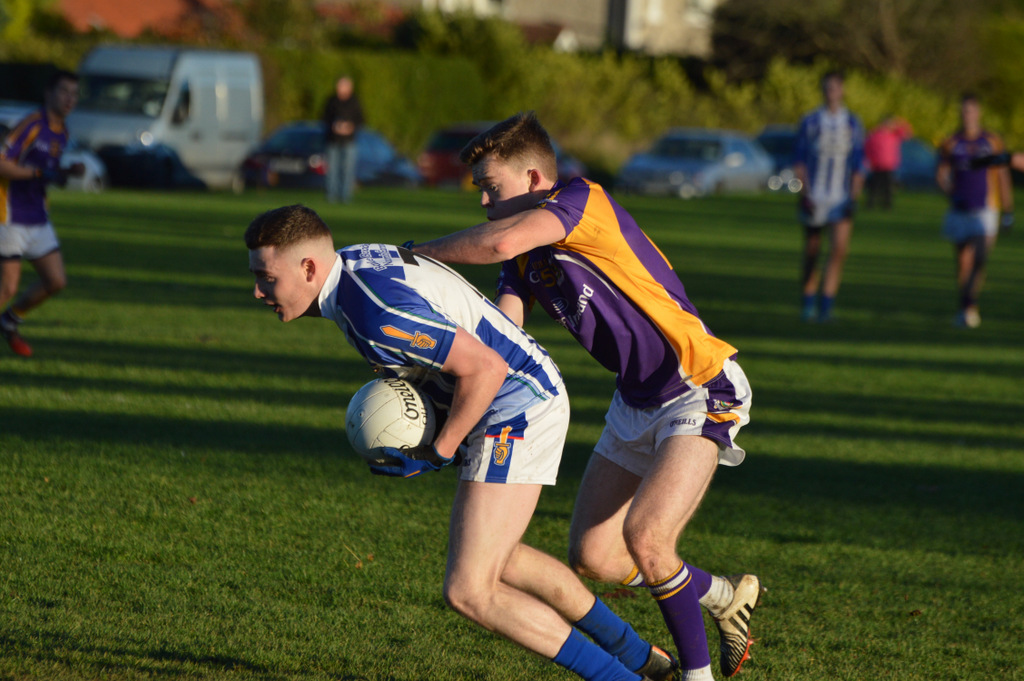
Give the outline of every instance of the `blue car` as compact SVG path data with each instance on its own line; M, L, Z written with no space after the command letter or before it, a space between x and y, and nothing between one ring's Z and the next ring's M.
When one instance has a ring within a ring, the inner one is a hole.
M918 138L905 139L901 144L901 164L894 174L893 178L898 185L906 189L923 190L937 190L936 175L938 160L937 150L929 143Z
M317 121L302 121L284 125L276 130L243 160L239 174L245 187L271 187L324 189L326 166L326 147L323 122ZM417 168L410 160L399 154L381 134L363 127L356 135L357 153L356 179L359 186L380 185L415 187L421 184L422 178Z
M775 192L784 189L792 193L799 193L804 185L795 175L793 170L794 152L797 135L797 126L783 125L772 125L767 127L755 138L772 158L774 165L773 173L768 181L768 188Z
M635 155L621 168L614 187L621 192L649 195L665 195L689 198L711 194L758 191L766 186L774 167L772 159L756 141L739 132L724 130L678 128L670 130L656 142L648 152Z

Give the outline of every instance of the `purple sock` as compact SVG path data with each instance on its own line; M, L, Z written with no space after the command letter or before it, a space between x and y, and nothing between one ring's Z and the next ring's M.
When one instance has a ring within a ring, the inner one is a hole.
M689 572L692 580L692 583L696 589L698 599L702 598L710 590L712 583L712 575L690 564L686 564L685 566Z
M705 594L710 585L710 575L702 571L696 570L682 563L677 571L665 580L648 586L660 609L679 654L681 670L700 669L710 665L710 658L698 590L702 583Z

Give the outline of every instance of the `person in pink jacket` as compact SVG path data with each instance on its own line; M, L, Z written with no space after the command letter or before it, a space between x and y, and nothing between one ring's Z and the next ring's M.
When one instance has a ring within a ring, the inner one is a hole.
M870 132L865 143L865 155L870 171L866 184L867 195L866 199L867 207L872 208L878 203L883 209L890 209L892 205L893 176L901 162L901 143L912 135L912 128L908 122L900 118L889 116Z

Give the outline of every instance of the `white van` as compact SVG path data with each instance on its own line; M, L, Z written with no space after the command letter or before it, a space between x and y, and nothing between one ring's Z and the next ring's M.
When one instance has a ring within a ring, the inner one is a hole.
M251 53L171 47L137 46L104 46L95 48L85 56L79 68L82 96L77 108L69 117L68 126L80 143L101 153L146 154L147 150L173 149L187 171L210 187L223 188L238 182L238 167L249 150L260 141L264 110L262 76L258 58Z

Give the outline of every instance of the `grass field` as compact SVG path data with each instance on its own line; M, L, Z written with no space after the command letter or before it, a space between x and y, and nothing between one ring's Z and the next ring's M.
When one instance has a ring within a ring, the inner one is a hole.
M69 289L31 316L23 331L37 352L30 361L0 352L0 679L336 679L378 681L569 679L571 675L473 626L445 608L441 593L452 471L408 481L376 478L349 449L342 429L347 398L372 375L333 325L316 319L283 324L254 301L241 232L258 211L298 200L322 211L341 242L425 240L481 219L471 194L364 190L352 206L327 206L314 194L55 193L52 204L69 271ZM955 299L950 248L940 237L941 198L901 194L892 213L860 213L834 325L797 324L799 233L792 199L770 195L693 201L622 199L672 260L709 327L735 345L755 391L751 424L739 438L749 455L740 468L722 470L680 546L682 556L713 572L757 571L770 589L752 622L757 642L744 681L1024 679L1021 669L1024 555L1024 234L1002 239L991 259L979 330L952 328ZM563 557L576 486L615 383L561 329L537 315L528 326L562 366L573 400L573 420L558 487L546 489L527 540ZM649 596L593 584L642 634L667 647L671 643ZM491 267L463 270L486 291L495 277Z

